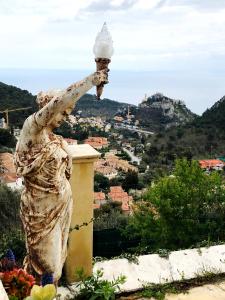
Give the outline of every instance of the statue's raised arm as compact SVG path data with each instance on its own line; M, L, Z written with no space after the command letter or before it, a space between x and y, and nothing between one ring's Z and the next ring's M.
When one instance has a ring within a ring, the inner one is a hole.
M39 105L40 110L36 113L35 118L37 123L40 127L46 127L50 126L53 128L58 127L62 121L66 119L66 117L70 114L74 107L76 102L89 90L94 86L96 86L102 83L107 81L107 75L108 69L100 71L94 73L82 80L76 83L71 85L66 89L58 92L54 92L46 93L40 92L37 97L37 101Z

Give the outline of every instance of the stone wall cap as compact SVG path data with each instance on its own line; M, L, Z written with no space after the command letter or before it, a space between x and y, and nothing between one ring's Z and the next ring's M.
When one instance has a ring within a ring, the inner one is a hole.
M73 160L84 159L88 158L89 159L96 159L100 157L101 153L100 153L97 151L91 146L87 144L83 144L79 145L70 145L68 146L70 154L71 154Z

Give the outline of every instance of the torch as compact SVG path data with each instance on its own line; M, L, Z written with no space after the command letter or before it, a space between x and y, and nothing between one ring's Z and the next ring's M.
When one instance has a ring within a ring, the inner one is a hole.
M95 55L96 69L98 71L108 68L108 65L111 61L111 57L113 53L114 49L113 48L113 43L111 35L108 30L107 26L105 21L101 30L97 35L93 49L94 55ZM100 100L101 95L103 91L104 84L107 83L107 82L103 83L102 83L96 87L96 95L98 100Z

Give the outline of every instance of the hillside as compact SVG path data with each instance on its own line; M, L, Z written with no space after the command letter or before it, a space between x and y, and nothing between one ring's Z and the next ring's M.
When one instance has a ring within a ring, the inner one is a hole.
M175 126L181 125L191 121L197 116L189 110L186 106L184 102L180 100L175 100L165 96L162 94L158 93L144 99L136 111L136 119L140 120L140 124L145 127L149 127L156 130L160 128L169 128Z
M9 113L9 124L13 125L14 126L22 126L23 123L26 118L37 109L36 108L35 98L32 94L25 90L22 90L16 87L9 85L0 82L0 111L2 111L6 109L14 109L18 108L31 107L31 109L12 112ZM0 113L0 117L4 116Z
M31 109L12 112L9 113L9 123L14 126L18 126L21 127L25 119L37 109L37 106L35 101L36 97L27 91L26 90L22 90L16 87L9 85L0 82L0 111L7 109L12 109L28 107L32 107ZM86 94L78 101L76 106L73 112L82 111L82 116L86 117L91 116L101 116L105 118L112 118L116 113L119 109L124 108L127 104L115 101L108 99L104 99L100 101L96 100L95 95ZM4 116L0 113L0 117Z
M196 119L195 123L198 127L200 125L204 127L212 126L225 132L225 96L218 101L209 109L206 110L203 114L201 118Z
M171 99L160 94L157 94L150 97L138 107L134 105L129 105L130 113L139 121L141 126L148 129L156 131L173 126L176 126L192 120L195 116L190 110L188 110L183 102ZM31 109L12 112L9 115L9 120L11 125L21 127L26 118L37 109L34 96L26 90L22 90L16 87L5 84L0 82L0 111L7 109L11 109L27 107L31 106ZM94 95L86 94L77 102L74 112L80 111L83 117L98 116L107 119L111 119L116 115L127 115L128 104L109 99L97 100Z
M73 112L82 111L82 116L84 117L97 116L101 116L104 118L110 119L114 117L118 110L123 109L123 108L128 106L128 104L119 102L112 100L108 99L96 100L96 98L94 95L86 94L78 101L76 106Z
M167 164L173 163L175 159L185 156L188 158L204 159L205 158L216 158L220 156L225 156L225 97L223 97L210 108L205 111L201 117L198 117L188 124L169 129L154 136L149 138L148 142L152 143L151 146L146 152L144 159L146 163L150 163L153 161L158 163Z

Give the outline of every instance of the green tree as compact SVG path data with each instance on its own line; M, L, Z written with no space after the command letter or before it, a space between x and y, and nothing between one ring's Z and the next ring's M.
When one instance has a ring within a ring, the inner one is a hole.
M0 207L1 205L0 214L0 231L6 231L10 232L12 228L13 227L17 227L21 225L19 214L19 210L20 194L19 192L14 191L6 186L7 185L0 184Z
M20 263L24 259L25 253L25 247L24 234L22 231L22 226L19 214L20 193L12 190L5 185L0 184L0 232L1 232L0 237L0 258L5 254L7 249L10 248L12 249L17 259Z
M3 146L10 148L14 148L16 145L16 139L8 130L1 128L0 129L0 147Z
M97 192L104 191L108 191L109 187L109 179L103 175L99 173L96 173L94 177L94 191Z
M138 187L138 176L137 172L129 170L126 174L125 178L122 184L122 186L125 191L129 191L129 189L137 189Z
M160 248L174 249L185 248L204 240L218 241L219 240L225 240L225 234L224 230L225 222L225 190L223 184L222 177L216 171L207 176L200 168L197 161L189 161L184 159L182 160L177 160L174 175L162 178L153 186L148 191L145 195L144 200L139 206L133 217L131 217L125 233L133 237L140 237L143 245L148 246L153 250Z

